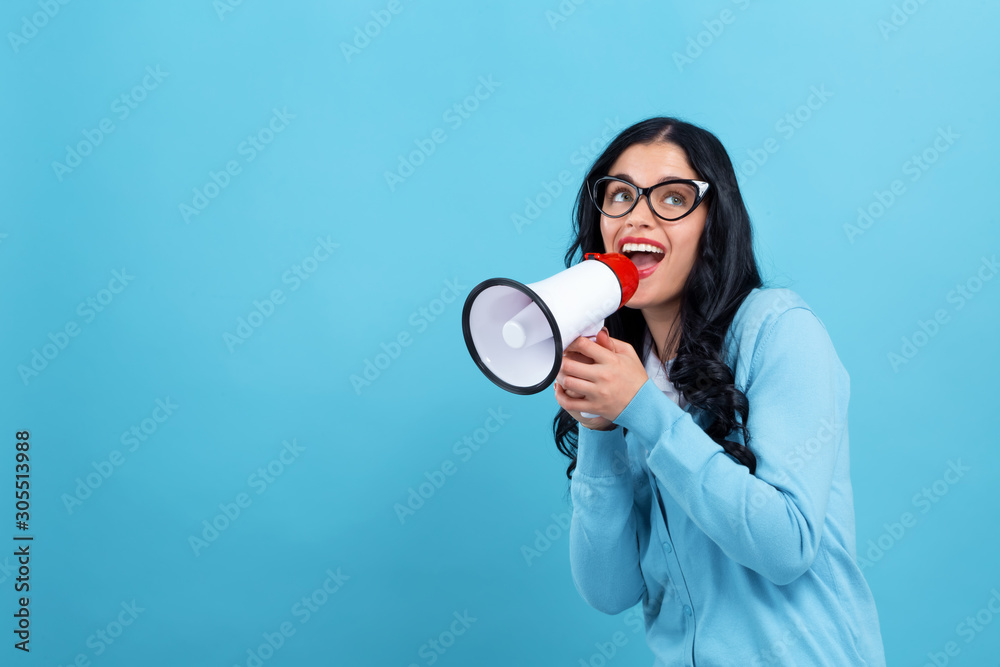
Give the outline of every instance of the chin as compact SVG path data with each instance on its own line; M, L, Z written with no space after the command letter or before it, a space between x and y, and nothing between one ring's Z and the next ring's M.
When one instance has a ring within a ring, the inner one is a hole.
M633 297L624 307L636 309L642 309L664 305L676 300L680 297L680 291L673 292L669 292L663 289L657 290L650 289L648 293L643 293L643 287L640 283L640 288Z

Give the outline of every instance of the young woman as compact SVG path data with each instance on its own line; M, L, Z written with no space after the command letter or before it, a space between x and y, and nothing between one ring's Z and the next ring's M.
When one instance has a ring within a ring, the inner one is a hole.
M849 378L820 319L793 290L762 286L752 247L751 226L730 159L718 138L704 129L673 118L652 118L625 129L593 164L578 195L574 212L576 237L565 257L567 268L579 252L620 252L630 256L639 270L639 288L626 306L608 319L596 342L581 336L567 348L554 388L561 409L553 424L558 448L571 459L567 472L573 506L570 540L572 574L580 595L594 608L613 615L642 602L648 643L659 665L830 665L835 666L886 665L874 598L857 564L847 425Z

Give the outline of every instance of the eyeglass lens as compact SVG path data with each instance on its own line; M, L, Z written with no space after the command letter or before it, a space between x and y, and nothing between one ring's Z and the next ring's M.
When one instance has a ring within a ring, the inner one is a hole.
M698 195L697 189L692 183L676 182L659 185L647 194L655 212L666 219L678 219L693 209ZM624 182L615 180L602 180L597 183L598 196L594 198L600 204L599 208L606 215L615 217L624 215L634 206L638 193L634 187Z

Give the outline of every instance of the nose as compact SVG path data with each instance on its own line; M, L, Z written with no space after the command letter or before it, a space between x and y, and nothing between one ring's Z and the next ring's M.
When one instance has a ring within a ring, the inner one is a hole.
M653 227L656 223L647 194L644 193L636 200L635 205L632 209L625 217L626 224L637 227Z

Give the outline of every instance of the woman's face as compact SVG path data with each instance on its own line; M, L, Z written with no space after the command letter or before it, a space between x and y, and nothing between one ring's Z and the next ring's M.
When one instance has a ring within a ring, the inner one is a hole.
M661 306L677 299L694 263L707 212L707 205L703 200L691 213L677 221L667 221L653 215L644 194L628 214L617 219L601 215L601 230L606 253L620 253L625 243L644 243L662 248L662 254L650 253L645 257L633 257L638 266L651 265L640 271L639 287L626 306L636 309ZM672 143L657 142L652 144L635 144L626 149L610 167L608 175L626 180L640 187L648 187L673 178L701 180L691 167L682 148Z

